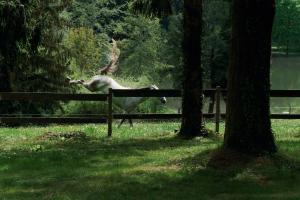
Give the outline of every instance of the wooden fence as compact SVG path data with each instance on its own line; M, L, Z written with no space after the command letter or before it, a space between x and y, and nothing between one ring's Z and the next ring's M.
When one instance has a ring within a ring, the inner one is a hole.
M19 123L23 124L25 123L34 124L57 123L63 124L78 123L99 123L107 121L108 127L108 136L112 136L112 125L113 119L176 119L181 118L181 114L117 114L113 113L112 104L114 96L115 97L181 97L181 90L138 90L140 89L132 90L114 90L110 89L108 94L71 94L49 93L0 93L0 101L44 101L48 102L53 101L104 101L108 103L108 114L102 114L85 117L86 116L64 117L35 117L13 116L0 116L0 123L8 124L13 123ZM226 90L222 90L219 88L204 90L204 94L207 98L215 94L216 104L216 113L203 113L203 118L208 118L215 119L216 128L216 132L219 132L219 125L221 117L225 118L225 113L221 113L220 105L222 93L226 93ZM300 97L300 90L273 90L269 93L271 97ZM300 119L300 114L271 114L271 119Z

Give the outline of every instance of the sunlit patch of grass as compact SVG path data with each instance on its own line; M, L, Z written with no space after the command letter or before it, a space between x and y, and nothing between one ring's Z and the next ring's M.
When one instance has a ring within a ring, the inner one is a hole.
M212 169L208 164L215 149L221 146L224 129L224 123L221 124L221 132L218 136L211 133L208 138L196 138L192 140L185 140L179 139L174 131L179 129L180 124L176 122L169 122L135 123L132 129L126 123L118 130L116 121L113 127L113 138L107 138L107 126L95 124L85 125L73 125L63 126L59 125L10 128L0 128L0 199L107 199L179 199L273 199L297 199L300 195L300 159L299 122L295 121L273 120L273 127L280 153L272 157L262 157L256 158L239 167L232 169ZM210 130L214 130L214 124L208 121L206 125Z

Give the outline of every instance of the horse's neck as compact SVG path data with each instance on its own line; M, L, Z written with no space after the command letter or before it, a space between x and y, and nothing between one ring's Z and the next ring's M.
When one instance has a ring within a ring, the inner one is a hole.
M149 97L123 97L119 98L115 98L114 100L115 104L119 106L120 108L124 110L128 113L132 112L139 104L145 101ZM115 81L112 79L111 78L111 83L110 85L112 89L130 89L132 88L125 87L120 85ZM140 88L138 89L146 90L150 90L150 87L146 87L144 88Z
M128 113L130 113L141 103L145 101L149 97L121 97L119 98L114 98L114 100L115 104ZM130 88L121 86L121 87L119 86L115 89L132 89ZM150 89L148 88L139 88L142 89ZM112 89L114 89L113 87Z
M113 100L115 105L122 109L128 113L132 112L138 105L147 99L147 97L121 97L117 98L114 98Z

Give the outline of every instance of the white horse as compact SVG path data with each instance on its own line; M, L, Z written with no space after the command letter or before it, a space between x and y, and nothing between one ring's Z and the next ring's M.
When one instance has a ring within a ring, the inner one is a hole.
M87 89L92 92L97 92L108 93L109 89L109 88L116 89L134 89L132 88L123 86L118 83L113 79L107 76L99 75L93 77L90 81L78 80L73 80L69 79L69 83L72 84L80 84L84 86ZM148 98L149 97L122 97L118 98L114 98L114 99L113 103L120 108L127 114L132 112L137 106ZM139 88L141 89L158 90L159 88L155 85L151 85L151 86L144 88ZM161 103L165 104L167 101L165 97L161 97L160 99ZM120 127L126 119L122 119L118 127ZM131 127L133 126L132 121L132 119L128 119Z

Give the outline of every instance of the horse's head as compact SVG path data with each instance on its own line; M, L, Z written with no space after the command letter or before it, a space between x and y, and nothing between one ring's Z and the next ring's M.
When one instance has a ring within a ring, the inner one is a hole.
M165 104L167 101L166 97L160 97L160 99L161 103ZM150 88L152 90L159 90L159 88L155 85L151 85Z
M66 80L67 83L72 84L82 84L82 85L86 82L83 80L73 80L69 77L67 77Z

